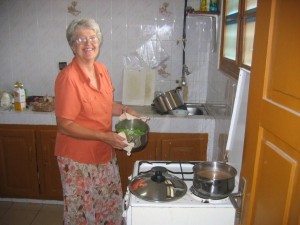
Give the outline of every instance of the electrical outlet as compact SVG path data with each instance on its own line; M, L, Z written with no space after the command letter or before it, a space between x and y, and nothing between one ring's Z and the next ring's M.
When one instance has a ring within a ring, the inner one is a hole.
M67 62L59 62L59 70L61 70L65 67L67 66Z

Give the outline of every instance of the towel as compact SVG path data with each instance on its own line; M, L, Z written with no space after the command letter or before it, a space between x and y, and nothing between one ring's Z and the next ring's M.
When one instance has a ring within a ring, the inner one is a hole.
M119 121L123 121L123 120L127 119L127 120L140 119L145 122L149 120L150 119L149 117L145 117L144 115L144 117L140 117L140 118L134 116L130 114L125 112L126 113L124 113L119 117Z
M121 132L117 134L124 138L126 139L123 141L127 146L124 148L122 149L126 151L127 151L127 156L130 156L131 154L132 148L134 147L134 143L130 142L129 144L127 141L127 140L126 136L124 132Z

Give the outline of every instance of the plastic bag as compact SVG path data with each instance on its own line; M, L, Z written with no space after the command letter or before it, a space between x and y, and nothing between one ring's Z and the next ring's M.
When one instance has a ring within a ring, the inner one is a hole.
M123 63L125 68L132 68L141 69L146 66L145 62L141 59L137 53L138 52L133 52L135 53L131 53L123 57Z
M156 38L155 39L156 35L154 35L139 48L136 51L141 59L145 62L147 66L151 68L155 68L157 67L168 58L168 55L166 54L164 49L162 48L160 40Z
M169 57L163 48L162 48L160 40L158 39L156 35L154 35L149 39L133 53L131 53L123 57L123 61L125 68L137 68L139 69L144 67L155 68L156 68L162 63Z

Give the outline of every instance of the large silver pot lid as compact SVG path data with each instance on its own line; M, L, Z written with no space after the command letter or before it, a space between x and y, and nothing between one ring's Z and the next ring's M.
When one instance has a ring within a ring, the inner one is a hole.
M134 177L130 183L129 190L137 197L147 201L156 202L162 202L173 201L180 198L185 195L187 191L187 187L184 181L175 176L169 174L166 168L158 166L154 167L150 171L144 174Z

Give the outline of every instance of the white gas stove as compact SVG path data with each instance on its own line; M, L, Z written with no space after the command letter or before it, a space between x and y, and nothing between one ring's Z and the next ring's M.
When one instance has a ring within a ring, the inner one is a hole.
M124 198L124 216L126 221L126 225L183 225L194 225L198 224L211 225L234 225L235 215L235 210L229 198L217 200L204 199L196 196L192 193L190 189L193 183L193 166L198 162L180 162L158 161L135 161L132 177L139 175L151 170L152 167L157 166L161 166L167 169L169 174L173 175L183 180L187 186L187 191L185 195L177 200L166 202L152 202L143 200L135 196L128 189Z

